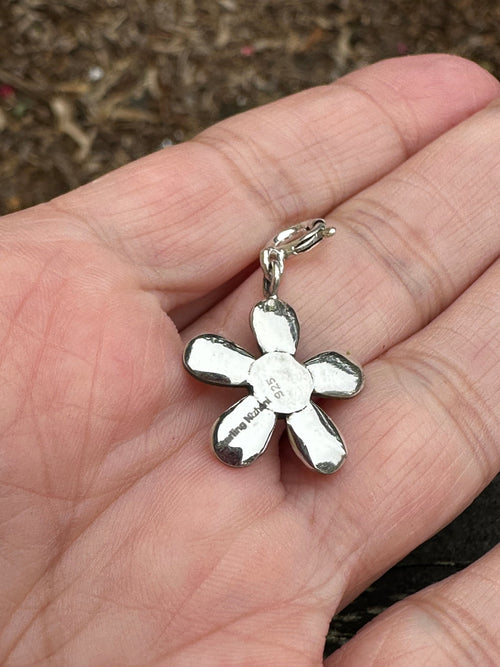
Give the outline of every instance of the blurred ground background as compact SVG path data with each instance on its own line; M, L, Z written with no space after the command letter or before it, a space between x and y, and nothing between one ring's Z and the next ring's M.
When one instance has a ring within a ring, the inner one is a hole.
M500 72L500 3L490 0L339 0L91 0L1 0L0 13L0 213L9 212L41 202L169 143L179 143L221 118L308 87L329 82L348 71L385 57L443 50L472 58L495 74Z
M427 52L443 51L471 58L498 76L500 72L500 4L495 0L337 0L93 0L1 0L0 11L0 213L6 213L44 201L158 148L184 141L217 120L316 84L330 82L348 71L386 57ZM500 540L500 484L498 478L458 520L405 559L333 620L325 651L330 653L384 607L419 588L462 568Z

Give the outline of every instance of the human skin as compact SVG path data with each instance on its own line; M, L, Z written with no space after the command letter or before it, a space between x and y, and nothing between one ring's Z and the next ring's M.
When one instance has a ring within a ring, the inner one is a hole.
M499 470L500 192L500 85L477 65L455 57L438 55L389 60L355 72L331 85L309 91L224 121L183 145L164 149L53 201L0 220L0 663L6 667L319 666L330 617L384 571L461 512ZM299 463L285 439L273 442L257 463L241 471L221 465L209 450L210 425L236 400L234 391L200 384L182 368L182 348L194 335L214 331L257 353L247 314L263 293L257 253L279 229L321 215L337 228L336 237L288 264L279 295L295 308L302 326L298 360L332 348L362 363L367 384L359 396L349 401L320 401L345 437L349 454L343 468L332 476L320 476ZM325 662L326 667L493 667L500 663L500 548L458 574L393 606Z

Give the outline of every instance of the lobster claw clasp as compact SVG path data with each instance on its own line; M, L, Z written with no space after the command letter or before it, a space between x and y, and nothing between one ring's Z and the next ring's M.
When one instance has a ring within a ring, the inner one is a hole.
M305 221L279 232L272 240L269 245L277 249L284 251L285 258L310 250L325 237L333 236L336 228L327 226L325 220L318 218Z
M325 220L319 218L315 218L290 227L278 233L260 253L260 261L264 274L264 294L268 297L276 296L280 280L284 270L284 260L293 255L305 252L311 249L324 238L335 235L335 228L327 226Z

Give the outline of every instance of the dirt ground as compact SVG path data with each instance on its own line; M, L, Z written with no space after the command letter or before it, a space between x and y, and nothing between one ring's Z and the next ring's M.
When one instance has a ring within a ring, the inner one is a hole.
M0 213L10 212L43 201L156 149L186 139L217 120L308 87L329 82L348 71L385 57L442 50L470 57L494 73L500 73L500 2L479 0L339 0L151 0L1 0L0 17Z

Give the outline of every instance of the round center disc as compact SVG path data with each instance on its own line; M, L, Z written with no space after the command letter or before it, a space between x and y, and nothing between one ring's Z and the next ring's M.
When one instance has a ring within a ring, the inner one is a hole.
M304 408L309 402L313 387L313 380L308 370L298 362L290 354L282 352L272 352L262 356L253 363L250 369L249 380L256 398L271 410L279 414L290 414Z

